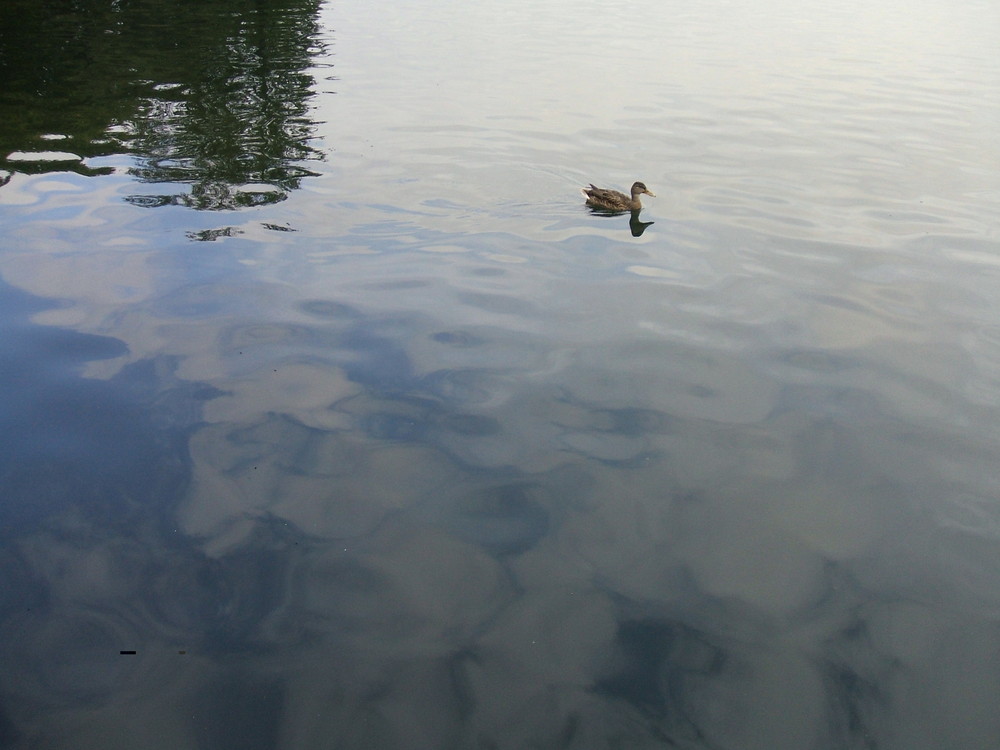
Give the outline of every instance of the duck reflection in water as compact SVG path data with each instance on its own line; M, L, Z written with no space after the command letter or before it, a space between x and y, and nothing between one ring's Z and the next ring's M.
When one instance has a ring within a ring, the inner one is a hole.
M591 208L593 213L617 215L626 211L630 211L630 219L629 224L632 235L636 237L641 236L647 227L655 222L641 222L639 216L642 206L639 196L645 194L655 197L654 193L647 188L644 183L638 181L632 184L629 195L615 190L599 188L592 184L587 188L581 188L582 193L586 199L586 204Z
M655 222L652 221L644 222L639 219L640 210L634 210L630 212L629 227L633 237L637 237L641 236L647 227ZM605 210L592 208L591 212L595 214L610 218L619 216L622 212L612 212Z
M644 222L639 220L640 209L631 211L629 224L632 235L635 237L641 236L647 227L656 222Z

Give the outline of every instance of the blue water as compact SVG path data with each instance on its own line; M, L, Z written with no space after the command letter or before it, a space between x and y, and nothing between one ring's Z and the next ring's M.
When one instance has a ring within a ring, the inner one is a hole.
M0 581L0 746L15 748L816 748L984 748L1000 746L1000 410L1000 97L999 10L988 2L651 3L369 3L363 9L303 0L39 8L19 0L0 13L0 343ZM656 194L637 217L589 212L578 189L591 182L623 190L640 179Z

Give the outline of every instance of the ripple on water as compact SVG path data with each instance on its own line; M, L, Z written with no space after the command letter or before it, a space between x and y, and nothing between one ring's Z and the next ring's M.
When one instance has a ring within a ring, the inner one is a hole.
M511 482L471 489L431 501L427 513L440 526L460 539L479 546L495 555L512 555L521 553L531 548L550 531L550 517L545 507L546 493L539 485L522 482Z
M339 320L352 320L361 317L361 313L355 308L349 305L331 300L314 299L312 300L305 300L298 303L298 308L307 314L318 319Z
M255 347L300 344L316 339L316 332L311 327L286 323L251 323L230 327L220 337L220 346L227 354L237 350L243 351L252 349Z
M56 613L41 608L16 615L6 620L0 633L7 681L16 677L17 694L43 705L79 707L97 705L111 698L134 678L146 665L142 651L147 639L121 612L75 608L62 608ZM121 650L137 650L137 655L119 655Z

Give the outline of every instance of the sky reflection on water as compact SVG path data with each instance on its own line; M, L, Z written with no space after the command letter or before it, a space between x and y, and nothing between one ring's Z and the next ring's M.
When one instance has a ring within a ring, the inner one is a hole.
M233 0L157 14L156 1L101 10L66 49L98 51L82 70L64 61L47 78L1 54L5 104L23 115L0 127L3 161L0 315L4 498L0 506L0 747L413 748L987 748L1000 743L1000 617L997 394L1000 353L996 218L1000 66L992 48L998 13L989 4L773 5L768 9L643 3L609 21L601 7L554 2L524 10L447 2L350 8L304 2L250 4ZM577 187L592 181L623 189L640 178L653 189L639 237L627 217L595 217L583 207ZM75 162L21 158L45 150L76 154ZM79 19L55 14L48 29L75 29Z

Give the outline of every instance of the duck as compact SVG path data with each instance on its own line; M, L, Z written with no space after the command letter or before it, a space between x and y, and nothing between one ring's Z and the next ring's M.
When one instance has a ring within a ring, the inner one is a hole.
M656 197L654 193L649 190L643 182L636 181L631 187L631 197L621 192L609 189L599 188L592 184L587 188L580 188L588 206L595 208L612 211L641 211L642 205L639 199L639 194L646 194L652 197Z

